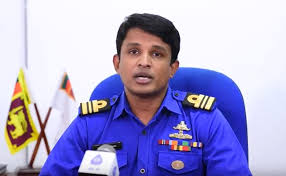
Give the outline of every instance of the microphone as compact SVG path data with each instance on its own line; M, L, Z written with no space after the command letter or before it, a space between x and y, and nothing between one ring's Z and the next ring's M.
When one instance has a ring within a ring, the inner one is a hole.
M79 169L78 171L79 175L80 176L85 176L89 175L96 176L119 176L119 171L117 162L116 153L115 149L110 145L106 144L102 144L96 151L91 150L87 150L85 153Z

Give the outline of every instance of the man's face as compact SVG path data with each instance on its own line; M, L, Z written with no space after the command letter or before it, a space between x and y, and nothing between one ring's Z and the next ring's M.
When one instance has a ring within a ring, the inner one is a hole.
M131 94L137 96L143 97L147 97L154 96L162 94L167 90L168 82L169 78L174 75L178 67L179 63L177 61L170 65L171 59L171 49L169 45L156 36L148 33L138 28L131 28L128 32L122 44L121 48L120 59L118 55L114 55L113 61L115 69L120 76L124 84L126 94Z

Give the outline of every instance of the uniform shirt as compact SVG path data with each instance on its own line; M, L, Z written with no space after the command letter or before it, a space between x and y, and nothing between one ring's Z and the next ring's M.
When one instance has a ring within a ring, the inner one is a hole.
M144 125L132 112L128 103L124 92L118 96L110 97L110 103L111 109L106 111L77 117L65 132L52 151L41 171L41 175L77 175L81 161L86 150L90 150L94 144L102 144L121 141L123 147L116 152L120 175L125 176L172 176L176 175L193 176L201 176L205 175L214 176L244 176L251 175L244 152L240 144L230 126L220 111L216 107L209 111L194 108L190 106L183 106L182 102L186 96L186 92L174 91L169 88L161 105L156 113L148 124ZM175 133L180 133L175 127L183 122L190 130L184 130L183 133L191 135L193 139L184 139L170 138L169 135ZM174 150L173 140L176 145L182 145L183 143L192 144L189 151Z

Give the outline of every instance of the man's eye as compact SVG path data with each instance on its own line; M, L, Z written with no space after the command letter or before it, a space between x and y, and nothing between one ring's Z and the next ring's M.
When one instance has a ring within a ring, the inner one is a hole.
M159 52L154 52L151 54L155 57L161 57L163 55Z
M129 50L129 54L135 55L139 53L140 52L136 49L131 49L133 50Z

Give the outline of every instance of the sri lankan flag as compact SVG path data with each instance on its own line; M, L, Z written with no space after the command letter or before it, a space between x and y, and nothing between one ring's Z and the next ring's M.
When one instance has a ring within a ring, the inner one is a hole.
M56 135L54 143L56 143L60 137L69 125L71 121L71 119L75 117L77 114L77 110L78 112L77 106L73 92L70 80L66 72L65 72L62 77L58 88L53 99L52 106L52 108L56 109L61 112L61 117L60 122L58 126L58 131Z
M5 130L5 138L9 148L10 152L13 154L26 147L28 143L37 139L38 133L36 128L33 122L29 109L29 104L31 103L31 99L28 90L26 82L24 77L24 73L22 69L20 69L14 90L7 120Z

